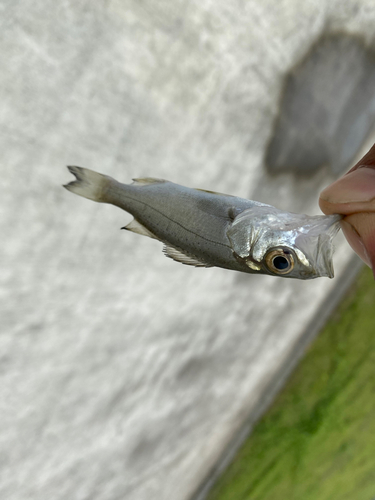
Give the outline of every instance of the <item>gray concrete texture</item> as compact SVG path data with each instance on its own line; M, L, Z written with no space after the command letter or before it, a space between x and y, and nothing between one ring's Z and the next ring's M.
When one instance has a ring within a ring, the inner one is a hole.
M48 500L189 499L198 489L246 421L256 412L286 368L308 325L318 325L323 311L338 293L354 257L343 238L337 240L336 279L305 282L244 275L220 269L193 269L163 257L160 242L118 230L132 219L121 210L75 197L60 187L71 178L64 165L69 164L92 168L128 183L132 177L151 176L267 202L287 210L318 214L317 192L335 177L329 169L320 169L305 179L287 171L273 177L265 168L264 158L273 133L288 73L301 62L322 36L340 31L349 37L358 36L370 51L375 39L375 13L372 1L231 1L217 0L167 1L0 1L1 22L0 125L1 157L1 233L0 440L0 498L10 500ZM327 110L327 120L336 115L324 93L319 105ZM367 147L354 142L357 157Z

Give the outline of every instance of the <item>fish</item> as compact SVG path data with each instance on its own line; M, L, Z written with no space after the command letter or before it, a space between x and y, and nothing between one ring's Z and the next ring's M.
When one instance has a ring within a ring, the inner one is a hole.
M68 166L69 171L75 176L75 180L63 186L70 192L97 202L112 204L131 214L135 218L123 229L158 240L164 244L164 255L178 262L195 267L217 267L247 273L306 280L321 277L334 278L332 259L333 251L333 239L340 228L341 215L315 216L286 212L267 204L202 189L189 188L166 180L146 177L133 179L133 184L123 184L110 177L82 167Z

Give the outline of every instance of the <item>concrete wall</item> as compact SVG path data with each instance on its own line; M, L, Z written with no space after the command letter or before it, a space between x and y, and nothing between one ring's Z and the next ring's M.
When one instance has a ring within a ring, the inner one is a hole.
M66 163L92 168L126 182L141 176L161 177L189 186L210 189L268 202L288 210L318 214L317 193L337 175L323 167L302 178L289 169L276 176L266 170L264 159L274 131L287 74L300 62L322 35L339 31L361 37L370 50L375 36L375 14L372 0L343 2L255 1L108 1L3 1L1 5L0 144L1 157L0 282L1 298L0 373L0 497L9 500L44 499L111 500L188 499L203 482L249 416L255 414L276 378L280 378L308 326L317 322L317 314L339 294L354 256L342 238L337 240L336 280L323 279L305 282L244 275L219 269L193 269L164 258L159 242L118 230L132 219L118 209L74 197L60 186L71 179ZM327 118L334 114L326 99Z

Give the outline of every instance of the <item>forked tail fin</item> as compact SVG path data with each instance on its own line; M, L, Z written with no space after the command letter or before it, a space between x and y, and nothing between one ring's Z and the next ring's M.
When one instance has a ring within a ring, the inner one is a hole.
M94 171L76 166L68 166L69 171L76 177L76 179L63 187L77 195L90 199L97 202L106 202L105 195L105 191L108 185L112 180L112 178L98 173Z

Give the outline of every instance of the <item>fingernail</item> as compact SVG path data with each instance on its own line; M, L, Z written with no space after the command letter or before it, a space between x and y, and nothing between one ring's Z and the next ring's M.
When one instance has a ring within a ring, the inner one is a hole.
M370 257L364 244L359 234L352 225L345 221L341 221L341 226L344 234L348 242L353 249L359 256L364 263L373 270L373 266Z
M320 198L333 204L368 202L375 199L375 169L367 166L360 166L357 170L353 171L342 177L323 190L320 195Z

